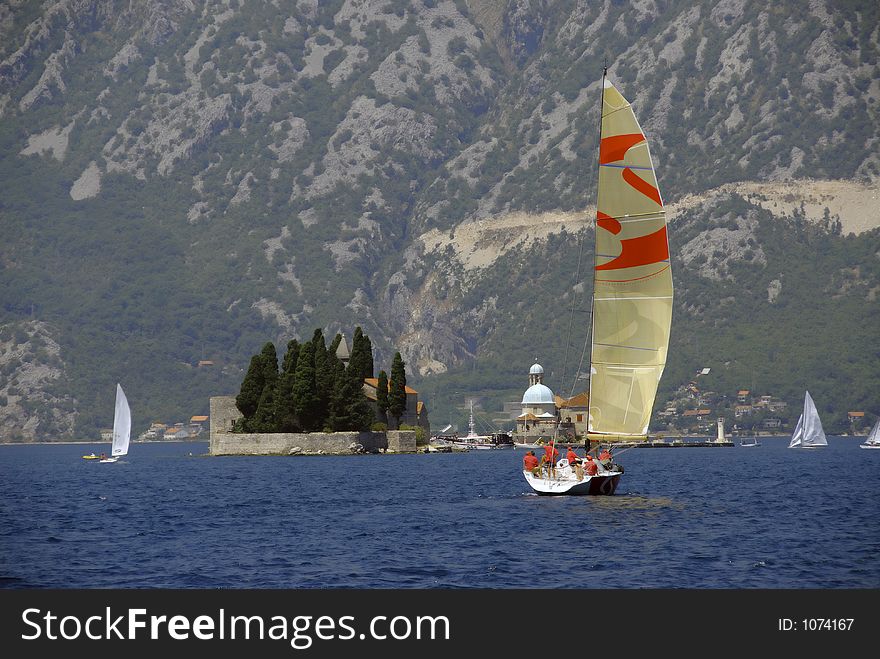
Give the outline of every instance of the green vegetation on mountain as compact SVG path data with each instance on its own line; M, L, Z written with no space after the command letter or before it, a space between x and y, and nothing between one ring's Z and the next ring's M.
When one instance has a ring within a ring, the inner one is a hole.
M502 221L513 213L584 212L595 200L598 100L602 64L635 107L652 149L665 201L676 201L730 182L838 179L876 184L880 174L878 3L872 1L752 4L743 0L591 3L577 0L246 1L60 0L7 3L0 14L0 439L93 438L111 422L114 383L121 382L131 401L135 432L151 422L207 413L209 396L237 392L255 351L269 340L288 347L272 397L247 393L256 418L290 427L295 420L279 411L297 400L310 428L343 416L331 358L318 374L312 327L329 337L358 322L373 339L363 351L388 364L398 349L435 425L444 424L468 396L481 396L486 410L521 396L529 363L539 357L556 392L574 391L589 317L591 233L580 221L518 241ZM840 420L853 408L880 415L876 398L877 230L848 235L829 214L827 226L727 191L684 211L670 230L677 295L670 357L657 405L663 404L703 366L713 369L699 384L729 397L743 386L797 402L808 387L823 413ZM486 265L464 264L454 246L433 246L485 221L498 255Z

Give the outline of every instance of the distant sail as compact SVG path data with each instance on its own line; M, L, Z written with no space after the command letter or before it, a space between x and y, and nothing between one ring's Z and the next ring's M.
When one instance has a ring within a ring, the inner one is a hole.
M665 212L646 138L628 102L606 78L604 82L597 200L596 255L592 325L591 370L589 408L589 434L600 441L633 440L646 435L659 381L665 367L671 326L673 294Z
M113 434L111 456L123 456L128 453L131 427L131 417L130 408L126 397L120 385L117 383Z

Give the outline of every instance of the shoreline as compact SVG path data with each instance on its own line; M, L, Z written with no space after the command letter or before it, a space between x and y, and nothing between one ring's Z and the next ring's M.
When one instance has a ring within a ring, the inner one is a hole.
M32 441L14 442L0 441L0 446L24 446L47 445L105 445L109 443L105 440L65 440L61 441ZM130 444L159 443L157 444L209 442L209 438L199 439L149 440L132 440Z

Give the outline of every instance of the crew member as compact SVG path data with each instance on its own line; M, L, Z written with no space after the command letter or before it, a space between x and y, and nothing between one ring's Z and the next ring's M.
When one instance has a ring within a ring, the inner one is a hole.
M539 462L534 452L530 450L526 454L523 459L523 471L529 471L535 474L535 470L539 468Z
M596 462L590 454L587 454L585 458L585 471L588 476L595 476L598 472L598 467Z

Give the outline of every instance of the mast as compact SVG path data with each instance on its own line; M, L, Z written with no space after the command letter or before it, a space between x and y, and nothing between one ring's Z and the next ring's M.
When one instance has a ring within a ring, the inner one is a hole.
M594 223L594 238L593 261L594 284L591 297L589 342L591 347L589 366L590 375L588 393L588 406L593 394L592 342L594 330L594 318L596 290L595 285L595 274L597 263L598 233L599 229L598 222L599 196L599 182L601 171L602 123L603 125L605 84L607 77L607 59L603 59L603 68L602 83L600 87L599 122L597 149L596 186L596 204L597 214ZM589 433L591 426L588 419L588 436L587 443L589 451Z

